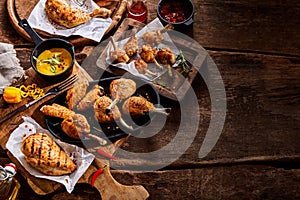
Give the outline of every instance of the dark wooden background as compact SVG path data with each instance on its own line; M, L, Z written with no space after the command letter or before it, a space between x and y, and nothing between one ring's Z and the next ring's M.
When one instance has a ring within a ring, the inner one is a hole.
M143 173L128 171L112 170L112 175L122 184L141 184L150 192L150 199L300 199L300 142L299 138L300 128L300 2L291 0L281 1L264 0L266 1L244 0L238 1L194 0L195 10L193 29L187 33L206 49L217 65L224 81L227 98L227 111L226 120L222 134L214 149L203 159L198 159L198 153L206 131L210 122L211 108L208 90L200 75L194 82L193 86L198 98L202 118L199 126L199 130L194 142L181 158L165 168L158 171ZM14 44L22 66L26 69L30 67L29 56L33 47L32 43L23 39L13 30L8 19L5 1L0 1L0 18L1 24L0 41ZM18 175L18 179L21 183L20 199L100 199L99 195L96 190L87 185L79 184L73 193L69 194L63 189L54 194L43 196L38 196L31 190L22 176ZM176 107L167 122L164 132L164 138L157 138L151 141L139 143L132 136L122 148L130 150L141 151L162 145L173 137L172 133L173 127L178 121ZM149 11L148 22L156 17L156 10L157 0L148 0ZM79 54L84 47L79 45L76 49L79 63L84 57ZM9 161L3 149L0 153L2 164ZM126 164L134 166L134 161ZM168 105L168 100L162 101Z

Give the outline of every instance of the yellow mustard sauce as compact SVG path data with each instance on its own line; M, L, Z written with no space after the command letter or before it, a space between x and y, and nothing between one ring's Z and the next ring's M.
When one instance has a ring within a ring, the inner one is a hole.
M51 48L51 49L43 51L38 57L39 58L34 58L36 61L36 67L39 72L44 74L47 75L52 75L59 74L63 72L71 65L72 61L72 57L71 55L66 49L62 48Z

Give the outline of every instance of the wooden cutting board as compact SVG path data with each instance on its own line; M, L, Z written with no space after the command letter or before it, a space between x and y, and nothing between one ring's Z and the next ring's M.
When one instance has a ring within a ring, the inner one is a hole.
M142 185L126 186L119 183L111 176L109 165L109 161L96 156L94 161L79 181L79 183L86 183L91 184L91 178L98 169L106 166L104 172L98 176L95 182L95 187L99 192L103 200L114 199L130 200L135 199L147 199L149 195L146 189ZM44 179L37 178L28 173L25 169L9 151L8 156L10 157L11 161L15 163L19 171L26 180L30 187L39 195L44 195L52 193L63 187L62 184ZM0 145L4 150L11 132L22 122L21 116L28 115L26 116L31 116L35 119L44 119L38 108L46 101L41 101L26 111L19 114L19 115L12 118L7 122L0 125ZM43 88L47 91L52 85L43 86L43 81L31 67L25 72L29 77L24 84L39 83L39 87ZM91 77L81 67L76 61L74 68L73 73L78 73L81 81L83 79L91 80ZM110 154L114 153L116 149L127 138L124 138L116 142L101 149ZM8 107L2 110L1 117L2 115L22 105L8 105ZM1 103L3 103L3 99L0 99Z
M39 1L40 0L26 0L26 6L24 6L24 0L7 0L7 4L8 16L11 23L14 29L23 37L29 41L31 41L30 37L18 24L19 20L24 18L28 19L31 12ZM105 35L109 34L111 30L119 25L119 23L126 12L126 7L128 0L108 0L106 1L97 1L97 4L102 7L104 7L111 10L113 14L111 15L112 20L112 24L105 33ZM73 36L71 37L65 38L75 46L82 45L86 45L96 43L95 41L85 38L78 36ZM53 36L40 30L36 30L37 34L38 33L45 39Z

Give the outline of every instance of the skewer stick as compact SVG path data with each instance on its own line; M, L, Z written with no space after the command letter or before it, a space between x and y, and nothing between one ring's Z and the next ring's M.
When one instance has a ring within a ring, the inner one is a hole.
M106 113L109 114L111 110L119 101L120 100L119 97L116 97L106 109Z
M170 64L167 64L168 69L168 73L171 78L173 76L172 69Z
M169 115L171 110L171 108L159 108L155 107L152 111L152 112L161 113L159 114Z
M153 76L157 76L157 74L147 69L146 68L145 72Z
M99 142L101 146L102 145L106 145L107 143L107 141L95 135L91 134L87 134L86 136Z
M133 127L128 125L121 117L119 120L121 124L125 127L130 130L133 130Z
M162 71L163 68L157 61L155 58L153 60L156 66L160 68L158 69L161 69Z
M115 51L120 51L120 50L115 42L114 38L111 36L111 41Z

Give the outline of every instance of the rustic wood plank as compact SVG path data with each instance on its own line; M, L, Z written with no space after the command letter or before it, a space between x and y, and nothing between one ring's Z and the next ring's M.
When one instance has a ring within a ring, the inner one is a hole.
M195 40L199 42L202 46L213 49L219 49L244 50L273 53L299 55L299 40L293 40L300 35L299 10L299 2L290 0L283 3L274 2L269 0L261 2L243 0L238 2L232 1L220 2L215 0L203 1L199 2L194 0L195 10L193 29L187 34L193 36ZM0 3L1 14L0 12L2 26L5 26L0 30L1 36L0 41L12 43L16 45L31 44L18 35L7 20L7 13L4 1ZM148 3L149 8L148 21L153 20L156 16L156 6L159 0L154 0Z
M254 54L235 53L223 52L213 52L209 52L215 61L222 75L225 86L227 98L227 111L226 120L222 134L213 150L202 160L198 158L198 153L210 122L211 112L210 98L206 85L201 77L197 78L193 84L193 87L199 100L201 120L197 134L193 143L180 159L170 166L175 166L206 163L208 161L223 162L223 159L228 159L228 162L240 159L253 158L260 156L268 156L262 159L270 160L283 157L297 156L298 161L300 153L298 135L300 127L300 105L299 90L300 92L299 67L300 59L291 57L269 56ZM170 142L176 133L178 124L181 123L177 116L180 112L175 103L163 130L153 137L145 139L130 137L123 148L128 151L135 152L150 152L161 148ZM152 163L142 160L136 160L133 158L122 162L118 160L120 166L128 166L141 165L142 163L155 165L158 163ZM167 101L162 101L165 108L171 104ZM173 155L172 151L163 156ZM192 135L192 133L187 132L186 135Z
M150 192L149 200L156 199L170 199L174 200L179 199L240 199L244 197L247 199L296 199L300 198L299 189L300 173L299 169L285 170L285 169L268 166L244 165L238 166L228 166L211 168L195 169L171 170L142 173L138 173L126 171L112 171L112 174L120 183L128 185L137 184L141 184ZM55 199L59 200L64 199L100 199L99 193L90 186L85 184L78 184L71 195L62 190L54 194L43 196L32 195L26 196L29 192L24 191L20 196L29 200L44 199Z

